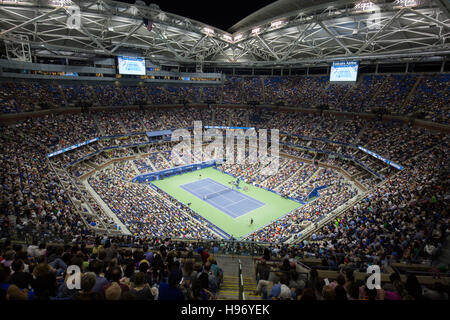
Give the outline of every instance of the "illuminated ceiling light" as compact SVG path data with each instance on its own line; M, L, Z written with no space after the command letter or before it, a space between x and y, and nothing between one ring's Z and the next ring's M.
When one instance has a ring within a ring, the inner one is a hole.
M72 1L70 0L49 0L48 3L48 5L53 6L57 6L62 7L72 5Z
M208 35L214 35L214 30L210 28L206 27L204 27L203 30L203 32L207 34Z
M132 15L136 15L138 11L138 10L135 6L131 6L130 8L130 12Z
M260 33L261 29L260 27L255 27L257 28L252 29L252 34L255 35L259 33Z
M286 23L284 20L276 20L278 21L273 21L271 24L271 28L278 28L282 26L282 25Z
M230 42L234 41L232 40L234 39L230 36L225 34L223 36L224 39Z
M419 5L423 3L425 1L421 0L396 0L394 4L394 7L414 7Z
M160 12L162 13L159 13L157 17L161 20L164 21L167 17L165 13L164 12Z
M233 39L234 41L238 41L242 39L242 34L240 34L236 35Z
M366 1L364 0L356 3L354 7L355 10L364 11L369 11L373 9L375 5L374 4L374 3L370 1Z

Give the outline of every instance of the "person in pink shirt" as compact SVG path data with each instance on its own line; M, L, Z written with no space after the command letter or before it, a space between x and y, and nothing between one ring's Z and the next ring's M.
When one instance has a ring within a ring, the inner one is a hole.
M405 289L403 284L399 280L395 280L393 283L393 290L391 291L385 291L385 300L403 300L407 293Z

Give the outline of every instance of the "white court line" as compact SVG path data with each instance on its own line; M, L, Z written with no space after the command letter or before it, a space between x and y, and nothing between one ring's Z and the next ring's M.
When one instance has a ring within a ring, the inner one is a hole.
M244 199L239 201L238 201L225 206L223 207L227 207L225 208L232 206L233 206L241 202L246 201L246 199Z
M251 212L260 208L264 206L265 204L263 203L262 205L258 205L258 206L253 208L252 210L248 210L247 212L237 215L238 216L232 215L234 218L239 217L246 215ZM240 202L247 200L248 199L243 199L243 200L236 202L230 204L223 207L223 208L229 212L229 210L228 208L237 204Z
M247 213L259 208L260 206L254 209L244 213L236 215L233 213L236 213L231 211L227 208L229 207L237 204L240 202L248 200L249 199L243 199L239 201L232 201L234 202L228 205L220 205L216 203L214 207L218 207L220 208L219 210L223 211L232 217L235 218L239 217L243 215L247 214ZM224 195L226 195L227 194L225 194L218 196L223 198L230 199ZM212 205L211 202L210 205ZM210 200L209 198L208 200Z
M256 199L253 198L247 195L243 194L238 191L235 190L237 193L243 197L243 200L237 201L240 202L244 200L250 201L256 204L261 205L265 205L265 203Z
M229 205L225 206L226 207L230 207L228 206L233 205L243 201L248 201L258 206L254 209L250 211L252 211L265 205L267 204L263 202L255 199L251 197L236 190L232 190L234 191L240 196L242 197L242 200L236 201L231 198L227 197L228 194L224 194L220 195L220 196L225 198L231 202L234 202ZM245 212L244 216L246 214Z
M253 198L234 189L231 189L231 194L234 191L240 196L244 199L236 201L226 196L228 194L222 194L218 196L226 199L230 202L233 202L228 205L222 206L216 203L215 205L208 203L212 206L218 209L227 214L233 218L238 218L246 215L251 212L260 208L266 205L266 203ZM190 192L203 201L208 202L202 199L204 195L199 195L198 191L205 189L213 192L211 193L219 192L223 190L229 189L229 188L222 184L210 178L206 178L201 180L192 182L182 186L190 185L191 184L196 186L198 185L207 184L204 186L200 186L193 189L197 189L195 192L186 190L186 191ZM227 208L233 206L244 201L250 202L257 205L254 209L241 214L236 215ZM218 186L222 187L221 190L212 190L208 188L212 186L210 185ZM209 198L205 200L210 200Z

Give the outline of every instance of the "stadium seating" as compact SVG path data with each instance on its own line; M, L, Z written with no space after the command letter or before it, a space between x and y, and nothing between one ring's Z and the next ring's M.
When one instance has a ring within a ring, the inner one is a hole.
M332 109L348 112L369 112L375 108L384 108L392 113L409 115L419 112L426 112L426 119L441 123L448 123L448 90L449 76L445 74L438 75L402 74L382 74L378 75L362 75L360 80L354 85L329 84L327 76L276 76L254 77L227 76L223 87L161 87L144 85L140 86L101 84L66 84L19 82L20 83L3 82L0 86L0 98L2 102L2 113L17 113L42 109L36 101L45 102L53 108L63 105L72 105L79 101L91 101L95 104L105 106L121 106L142 103L155 105L176 104L183 100L189 103L199 103L208 100L226 104L244 104L250 101L256 101L262 104L274 104L281 103L286 106L309 108L325 105ZM24 91L28 92L26 96L19 94Z
M426 110L431 121L448 123L448 77L427 75L365 75L355 86L328 85L326 77L228 77L223 88L198 88L107 85L59 85L52 83L5 82L0 85L2 112L12 114L40 110L39 101L45 100L52 106L60 106L80 100L95 100L114 109L64 113L54 112L1 125L1 187L0 238L82 243L100 242L99 234L111 239L123 235L122 225L129 231L129 238L120 240L124 246L138 242L157 247L167 238L200 241L219 240L222 235L216 226L160 189L131 182L136 175L174 167L171 157L172 142L152 139L145 132L192 127L195 120L201 120L204 125L243 126L280 129L280 168L275 176L264 175L262 164L223 165L218 167L228 174L306 204L239 240L273 247L305 259L319 259L321 266L336 271L343 266L361 268L374 264L398 263L403 264L419 263L431 267L448 233L448 167L448 135L406 122L355 115L338 115L330 112L318 113L247 107L239 105L253 99L273 103L283 100L289 104L308 109L322 102L337 110L360 112L379 106L405 114ZM210 98L235 106L161 107L183 99L197 103ZM401 171L357 147L363 147L404 167ZM49 158L48 154L95 138L99 139ZM162 276L157 272L149 283L154 299ZM54 297L79 298L79 294L65 296L64 282L60 282L60 289L55 289ZM9 259L10 250L0 247L2 269ZM142 100L158 106L139 108L125 106ZM209 284L216 289L209 296L205 290L202 297L210 299L218 294L219 280ZM212 262L203 261L198 273L208 270ZM125 276L131 284L136 266ZM186 286L183 295L191 300L190 288ZM82 261L91 262L96 259L83 254ZM168 247L188 245L169 242ZM119 263L125 265L126 249ZM314 230L305 237L306 226ZM319 197L309 196L319 189ZM40 250L55 250L44 245ZM158 269L149 262L152 272ZM108 264L103 271L113 270ZM107 297L99 291L99 299ZM31 256L38 261L39 253ZM26 90L30 95L19 95ZM288 280L297 281L297 275Z

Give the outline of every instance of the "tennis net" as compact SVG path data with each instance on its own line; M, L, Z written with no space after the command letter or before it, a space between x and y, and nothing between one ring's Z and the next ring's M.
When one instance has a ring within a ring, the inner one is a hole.
M212 193L208 194L203 196L203 200L205 200L210 199L223 194L226 193L231 192L232 190L232 188L228 188Z

